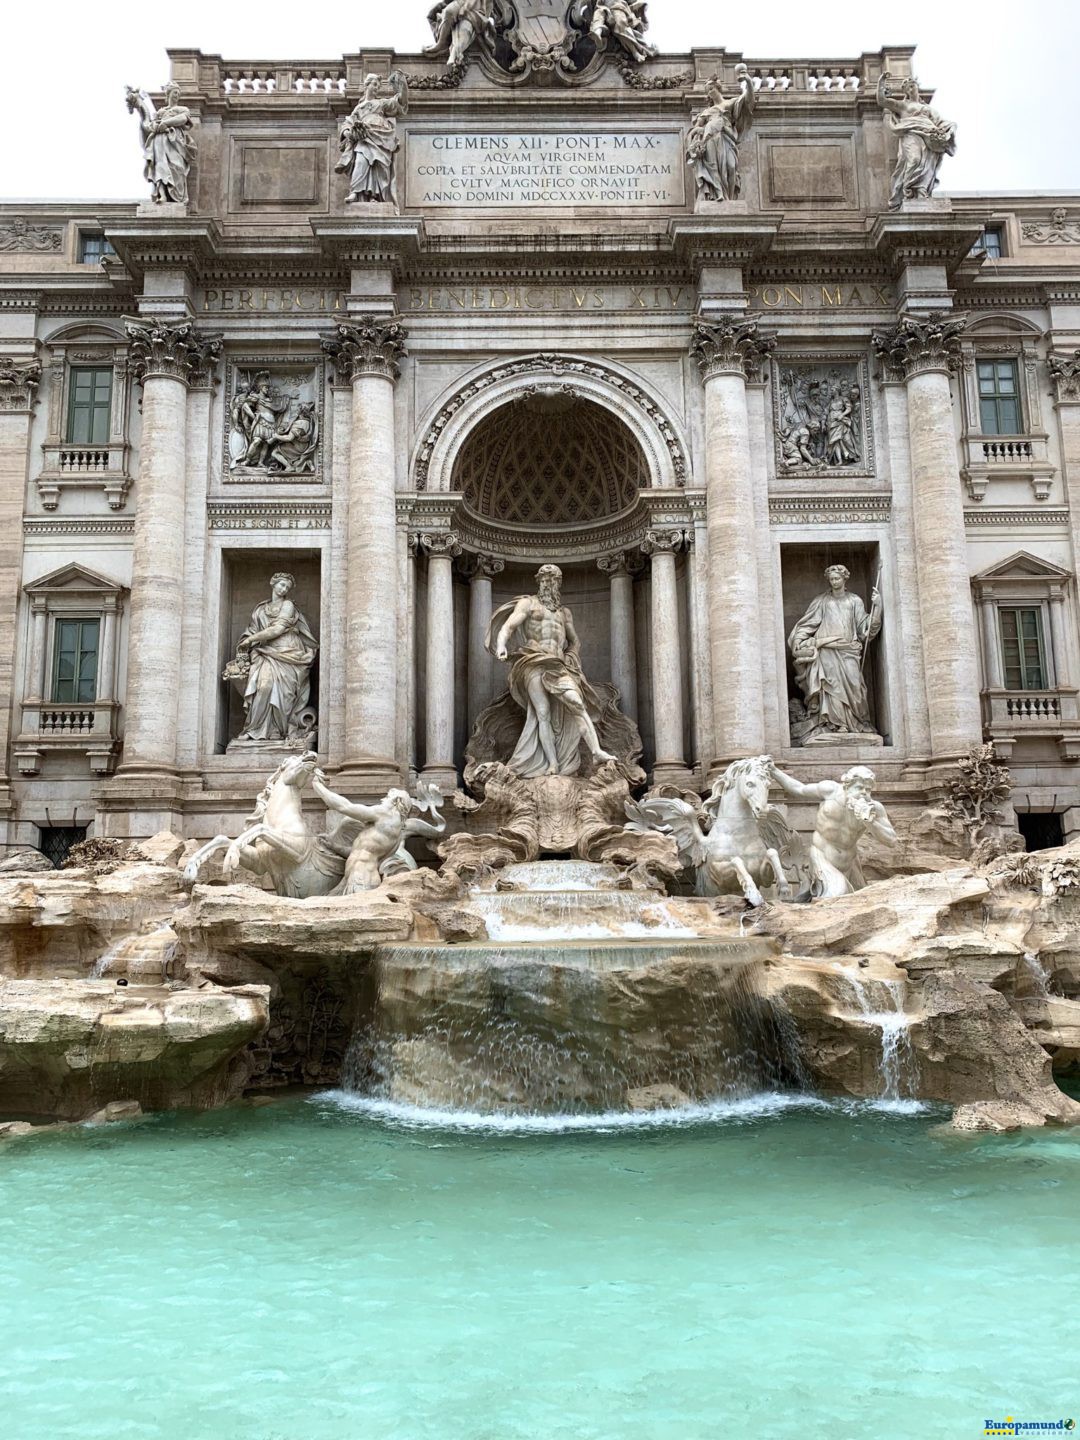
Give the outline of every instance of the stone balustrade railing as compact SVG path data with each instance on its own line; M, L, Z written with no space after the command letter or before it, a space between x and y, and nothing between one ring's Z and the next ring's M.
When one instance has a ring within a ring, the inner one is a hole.
M396 56L386 51L344 56L338 59L291 62L252 59L230 60L196 51L170 50L174 75L186 95L199 92L211 99L224 95L233 98L359 93L363 75L372 69L385 74L387 62L403 65L409 72L440 74L444 66L425 56ZM686 76L686 90L697 89L712 74L719 73L727 86L735 83L735 64L746 63L756 89L765 94L872 96L883 70L899 76L909 74L911 50L903 46L859 56L803 61L752 59L720 51L698 51L691 55L660 55L655 67L680 65L679 77ZM682 70L689 59L695 68Z
M987 690L983 691L983 716L987 733L1002 756L1010 756L1016 741L1028 738L1043 738L1055 741L1064 759L1074 759L1080 756L1080 706L1076 689L1068 686L1053 689L1021 691Z

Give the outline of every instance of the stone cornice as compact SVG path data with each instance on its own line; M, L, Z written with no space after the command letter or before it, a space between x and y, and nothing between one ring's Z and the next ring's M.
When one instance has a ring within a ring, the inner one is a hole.
M126 268L136 280L141 281L147 270L160 269L182 270L193 273L217 257L221 247L221 231L216 221L181 217L140 217L134 222L106 229L106 235Z
M770 525L799 525L887 523L891 520L892 501L888 494L863 494L845 495L771 496L769 502Z
M954 214L948 201L931 201L927 209L903 209L870 217L866 221L868 242L896 272L912 265L937 265L952 270L962 263L982 234L982 220Z
M905 315L889 330L872 332L872 345L887 371L897 378L909 379L914 375L937 372L947 374L959 368L962 360L960 337L967 323L967 316L939 312L920 317Z
M36 360L15 360L0 356L0 413L31 413L42 376L42 365Z
M378 216L356 215L345 218L312 219L311 228L323 254L339 262L363 268L386 266L398 270L403 262L419 253L425 236L424 221L419 218L403 218L395 215L390 206L384 206L388 214Z
M743 265L769 251L780 229L781 218L761 215L738 214L732 206L716 216L694 215L674 218L669 222L668 233L672 249L676 256L698 269L707 265Z
M1058 404L1080 404L1080 349L1076 349L1071 357L1052 355L1048 356L1047 365L1055 390L1055 399Z
M776 346L776 339L764 333L756 321L737 318L722 317L714 321L696 320L689 352L698 362L704 382L720 374L737 374L748 380L755 378L761 370L762 364Z
M322 339L322 348L334 365L338 383L346 384L364 376L379 376L393 383L399 378L401 360L405 353L408 330L395 320L384 320L372 315L337 325L333 332Z
M161 376L178 379L186 385L203 384L221 355L222 337L197 331L192 322L185 320L174 322L129 320L124 323L129 338L132 374L141 386L149 379Z

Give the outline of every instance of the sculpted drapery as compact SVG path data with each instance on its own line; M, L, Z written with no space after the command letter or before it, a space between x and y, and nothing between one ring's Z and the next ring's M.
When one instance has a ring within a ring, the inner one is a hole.
M831 590L816 597L787 637L797 681L804 696L810 734L824 732L866 733L875 729L870 717L863 662L865 649L881 630L880 600L875 589L869 613L860 597L846 590L849 574L844 566L832 566L826 573Z
M899 139L898 155L892 178L890 208L900 208L904 200L930 199L938 182L938 173L944 156L956 154L956 125L945 120L929 105L921 101L917 82L912 78L903 81L895 94L889 88L889 76L883 75L879 82L877 97L886 114L886 124Z
M310 697L310 672L319 647L304 617L289 598L294 582L290 575L280 574L272 577L272 599L255 607L250 624L238 642L237 658L250 664L244 696L245 726L239 740L249 742L280 742L300 739L311 733L310 714L305 717Z

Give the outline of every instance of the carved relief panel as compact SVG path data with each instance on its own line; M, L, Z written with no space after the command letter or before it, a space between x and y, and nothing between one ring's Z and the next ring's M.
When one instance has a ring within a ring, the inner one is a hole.
M778 358L774 368L773 402L777 476L783 478L840 477L872 477L875 471L868 366L865 357L842 356L823 360Z
M319 482L323 471L323 363L316 358L283 361L260 356L229 356L227 363L223 477L226 483Z

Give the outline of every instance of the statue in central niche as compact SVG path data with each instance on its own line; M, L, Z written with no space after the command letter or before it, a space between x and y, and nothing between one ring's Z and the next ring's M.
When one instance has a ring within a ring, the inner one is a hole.
M602 748L597 729L604 703L586 680L580 662L580 645L571 610L561 603L562 572L556 565L543 565L537 573L538 595L522 596L500 608L491 619L486 646L501 662L509 660L512 641L518 640L509 675L509 693L526 714L525 724L508 766L515 775L528 779L544 775L576 775L581 767L580 747L583 740L597 763L614 762L617 757Z

